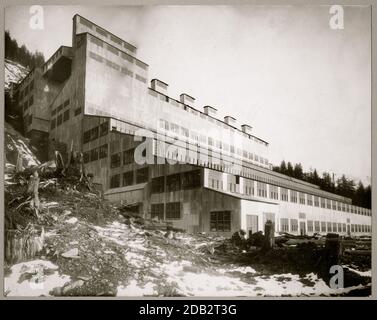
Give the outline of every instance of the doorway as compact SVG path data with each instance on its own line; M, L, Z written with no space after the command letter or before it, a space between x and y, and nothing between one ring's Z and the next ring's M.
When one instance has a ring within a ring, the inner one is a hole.
M306 235L306 222L304 221L300 221L300 234L301 236Z
M247 214L246 217L246 231L248 236L256 232L258 232L258 217L257 215Z

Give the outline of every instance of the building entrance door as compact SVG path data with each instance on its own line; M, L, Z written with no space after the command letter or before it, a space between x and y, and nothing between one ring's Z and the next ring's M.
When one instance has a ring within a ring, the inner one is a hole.
M306 235L306 222L302 221L300 221L300 235Z
M246 231L249 236L254 233L258 231L258 217L257 215L247 214L246 217Z

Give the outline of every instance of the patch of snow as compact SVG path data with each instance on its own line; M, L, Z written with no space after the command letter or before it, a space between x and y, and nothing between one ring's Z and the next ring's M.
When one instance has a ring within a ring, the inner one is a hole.
M156 295L157 293L154 288L155 286L156 285L151 282L149 282L142 286L138 285L136 280L132 280L129 285L125 287L123 286L118 286L117 289L117 296L123 296L134 297L147 296Z
M361 276L366 277L372 277L371 270L365 271L360 271L355 269L348 266L343 266L345 267L350 270L350 271L355 273Z
M10 88L10 84L13 83L18 83L28 74L29 70L20 64L11 60L7 59L5 59L5 83L4 81L5 90L7 90Z
M179 293L188 296L215 297L248 297L261 295L264 296L280 296L284 295L299 296L318 296L322 294L328 296L332 294L339 294L348 292L356 288L362 288L363 286L352 287L341 289L332 289L322 280L312 273L308 274L303 279L312 281L313 285L309 287L303 283L299 275L289 273L272 275L267 277L263 276L256 276L240 277L226 273L239 272L245 275L255 273L255 270L250 267L234 267L218 269L216 273L211 274L204 272L185 272L184 265L180 262L175 262L163 265L162 269L165 274L168 283L176 285Z
M66 275L58 275L57 266L49 261L41 260L33 260L35 261L24 262L16 264L11 267L11 274L4 278L4 292L9 296L25 297L38 296L50 296L49 292L55 287L61 287L70 280L70 277ZM32 275L31 279L26 279L20 282L20 277L25 273L31 273ZM55 271L51 274L43 274L44 269L49 269Z
M74 224L78 222L78 219L75 217L73 217L65 221L66 223L70 224Z
M58 207L59 205L59 203L57 202L47 202L40 204L43 206L41 207L47 208Z

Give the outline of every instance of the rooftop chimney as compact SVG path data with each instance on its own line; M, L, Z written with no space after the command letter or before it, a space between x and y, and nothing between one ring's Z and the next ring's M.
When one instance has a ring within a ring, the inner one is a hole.
M204 111L205 114L210 116L215 117L216 115L217 109L213 107L206 105L208 106L205 106L203 107Z
M167 95L167 92L168 84L157 79L152 79L151 82L151 88L156 91L164 94Z
M195 98L194 98L191 96L187 94L183 93L180 96L180 102L184 104L189 106L194 107L195 102Z
M228 124L228 125L235 126L236 124L236 119L234 117L230 116L225 116L224 118L224 122Z
M242 126L241 124L242 132L243 132L247 134L251 134L252 128L250 125L244 124Z

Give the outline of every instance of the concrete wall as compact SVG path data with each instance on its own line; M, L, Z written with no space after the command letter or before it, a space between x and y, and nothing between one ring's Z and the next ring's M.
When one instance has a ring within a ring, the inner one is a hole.
M82 151L82 137L84 101L85 93L84 89L85 85L85 64L86 56L85 41L80 47L76 48L75 54L72 63L72 69L71 76L64 82L60 91L56 96L50 107L51 121L57 121L58 117L68 110L69 110L69 119L60 125L56 124L55 128L50 129L50 138L60 143L66 143L68 153L72 146L73 150L78 151ZM59 106L65 103L69 99L70 102L68 106L63 107L61 111L56 111L56 114L52 114L53 110L57 110ZM81 109L80 114L76 114L76 110Z

